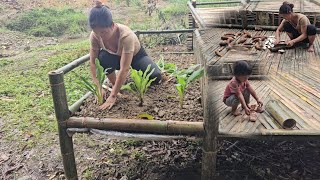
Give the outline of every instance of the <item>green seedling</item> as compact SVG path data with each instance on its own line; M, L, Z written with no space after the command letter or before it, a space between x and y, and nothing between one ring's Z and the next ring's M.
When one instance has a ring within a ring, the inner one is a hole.
M131 82L121 87L122 90L128 90L137 95L140 101L139 106L142 106L143 104L143 99L146 92L152 82L156 80L156 78L150 79L151 74L154 72L154 67L150 72L151 65L148 65L148 66L145 72L140 71L142 70L137 71L137 70L131 68L130 73L133 80L133 82Z
M161 60L159 60L155 63L157 64L159 68L162 73L167 73L172 74L176 72L177 70L177 68L175 64L171 63L166 63L162 55L160 59Z
M203 76L204 72L204 69L202 68L197 69L199 70L193 69L192 73L191 70L190 72L191 66L190 68L186 70L181 70L184 72L179 72L177 76L176 76L178 84L176 84L176 88L178 92L179 96L179 101L181 109L182 108L184 100L185 92L186 89L189 84L194 81L198 79ZM192 68L194 68L193 66Z
M90 83L85 77L79 75L79 76L82 81L79 82L80 85L84 88L91 92L96 96L98 105L101 105L104 101L103 92L102 94L103 89L95 84L94 83ZM98 59L97 58L95 62L96 66L96 77L99 82L99 83L101 86L104 82L106 73L105 72Z
M182 76L186 75L188 77L196 70L200 67L200 64L195 64L197 65L193 65L188 68L189 69L185 69L178 71L178 70L173 73L172 75L176 77L177 78L178 76Z

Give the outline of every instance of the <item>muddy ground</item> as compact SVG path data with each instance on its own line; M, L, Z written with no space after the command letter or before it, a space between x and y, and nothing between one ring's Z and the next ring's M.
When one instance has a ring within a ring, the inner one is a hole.
M134 141L112 140L100 135L87 135L78 134L74 136L74 144L78 173L81 179L148 179L169 180L193 180L200 179L201 171L201 142L193 141L175 140L163 142L145 141ZM312 142L272 141L240 140L225 140L219 142L219 150L217 156L217 179L291 179L318 179L320 176L319 170L320 164L320 144ZM0 166L2 179L64 179L63 172L63 168L56 134L52 134L52 140L46 144L39 145L35 148L29 149L18 149L14 142L8 147L0 146L0 152L5 152L0 154Z

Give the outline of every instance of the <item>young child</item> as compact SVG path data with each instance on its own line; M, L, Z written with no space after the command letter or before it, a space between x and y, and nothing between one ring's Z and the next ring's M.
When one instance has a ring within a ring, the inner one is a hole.
M241 103L242 107L247 115L250 115L250 110L251 110L249 106L250 98L250 94L254 97L258 104L259 108L262 108L263 104L257 96L256 92L254 90L250 85L249 81L248 80L249 76L252 72L252 68L251 67L246 61L240 60L241 61L237 61L234 65L234 76L230 81L225 89L224 94L223 102L228 106L232 107L232 114L235 116L241 115L241 112L237 109L239 104Z

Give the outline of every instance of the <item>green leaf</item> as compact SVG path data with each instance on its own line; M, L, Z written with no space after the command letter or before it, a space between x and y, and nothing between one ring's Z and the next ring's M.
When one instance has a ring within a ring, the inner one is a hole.
M137 71L137 70L131 68L130 73L133 80L132 84L131 84L129 89L126 84L123 88L130 90L136 94L140 100L141 101L140 104L142 104L143 100L143 98L148 88L151 84L152 82L156 80L156 78L150 79L150 77L154 71L154 67L150 72L151 65L148 65L148 66L145 72L140 71L142 70Z
M184 75L182 76L178 76L177 78L178 84L182 84L180 85L185 86L187 85L186 79L188 78Z
M177 71L177 68L175 64L171 63L167 63L166 65L165 63L164 69L165 71L171 74Z
M96 68L96 76L100 84L102 85L105 79L105 75L103 67L101 66L99 60L97 59L95 60Z
M195 71L189 76L187 80L187 84L188 84L198 79L203 76L204 72L204 69L202 68L200 69L199 69L196 71Z
M127 84L122 86L121 89L122 90L127 90L131 92L134 92L132 88L133 82L129 82L131 83L127 83Z
M147 113L142 113L140 114L136 117L143 119L153 120L155 118L153 116Z

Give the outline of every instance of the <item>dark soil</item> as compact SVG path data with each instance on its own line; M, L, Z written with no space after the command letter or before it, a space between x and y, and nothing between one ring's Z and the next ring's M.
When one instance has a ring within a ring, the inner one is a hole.
M118 98L115 106L110 110L99 110L98 106L95 102L94 97L91 97L86 100L81 108L80 112L75 115L80 116L86 116L102 118L106 117L121 118L137 119L139 114L146 113L150 114L157 120L166 120L189 121L203 121L203 110L201 104L201 98L200 85L199 81L193 83L187 88L183 107L181 108L179 104L178 93L175 86L176 82L176 79L163 74L164 80L162 84L150 87L145 96L143 105L142 107L138 106L140 100L130 92L122 91L123 95ZM180 69L186 68L192 64L195 64L195 57L191 54L184 54L180 55L174 54L163 54L165 61L168 62L175 63L178 67ZM159 59L156 52L163 51L186 51L186 46L169 46L167 47L158 47L151 50L150 54L155 60Z
M147 179L170 180L196 180L201 178L201 161L202 151L200 142L181 141L159 142L127 141L109 141L103 145L100 155L92 165L92 169L93 179ZM243 140L237 141L236 140L228 141L224 140L219 142L219 150L217 156L217 168L216 179L252 179L256 180L263 179L318 179L320 176L320 142L269 141ZM114 149L115 144L123 150Z

